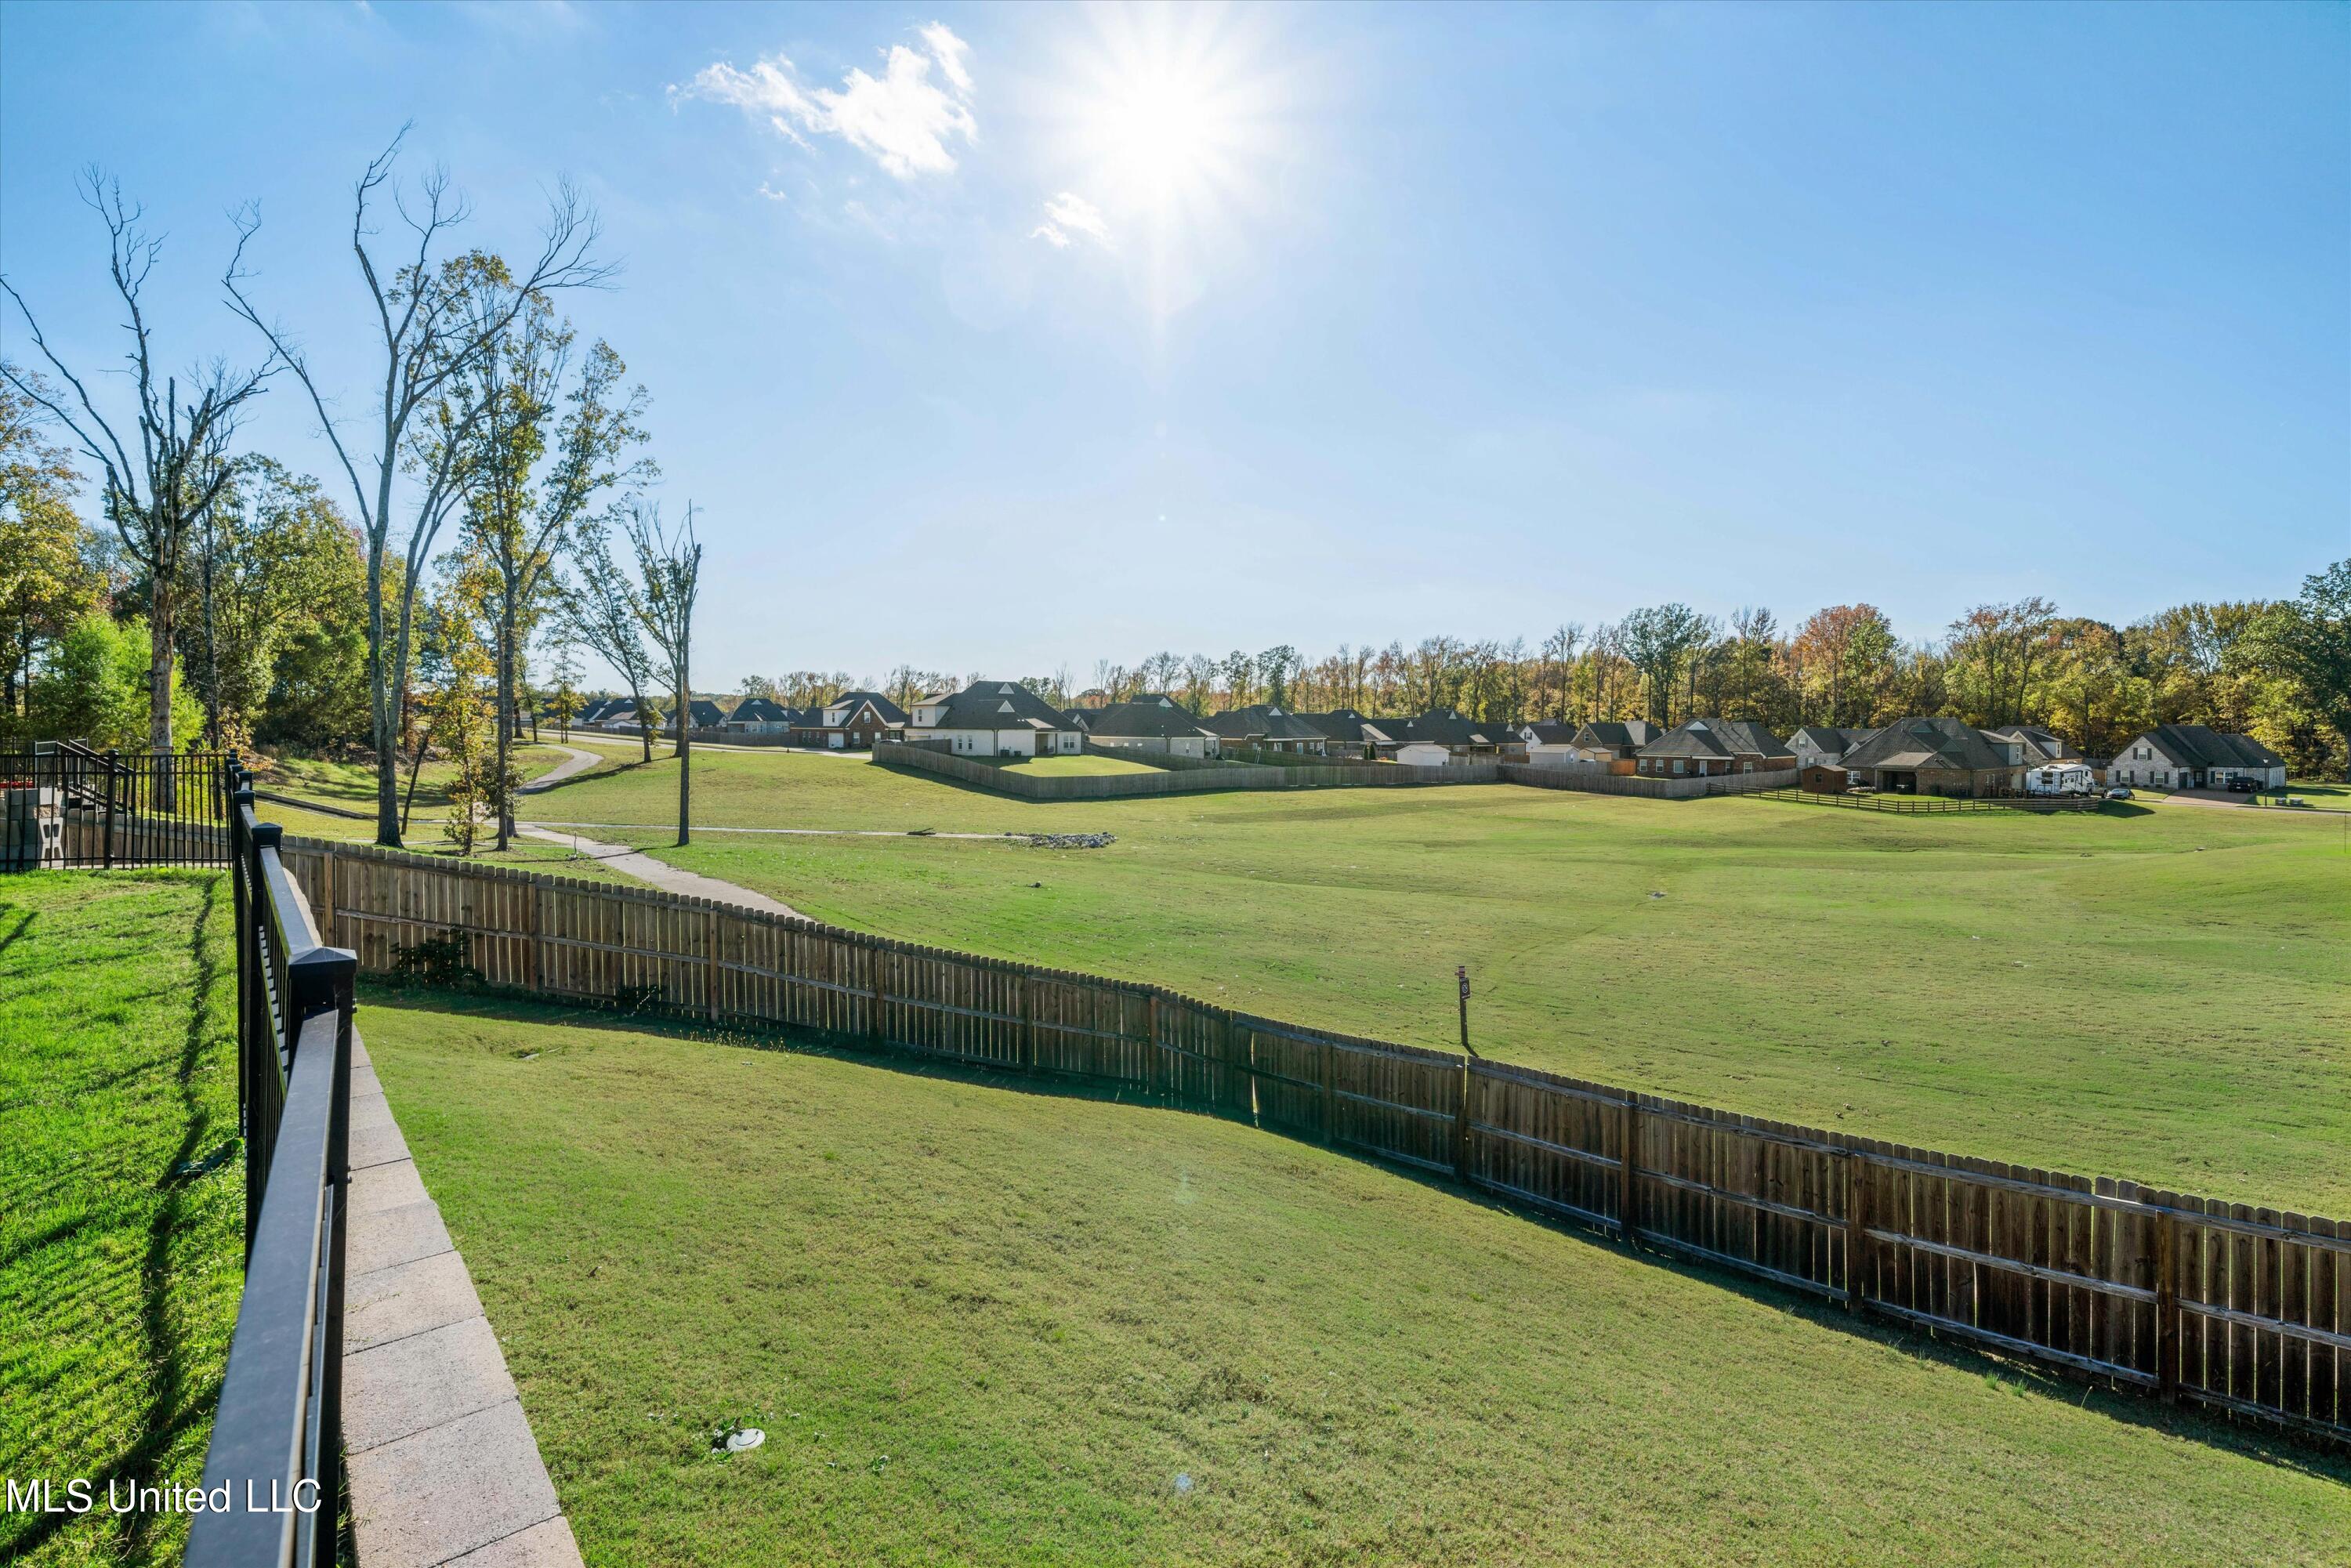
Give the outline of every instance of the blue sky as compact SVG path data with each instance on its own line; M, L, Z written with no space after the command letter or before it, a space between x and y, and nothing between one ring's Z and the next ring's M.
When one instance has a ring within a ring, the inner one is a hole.
M0 8L0 262L69 357L116 353L96 221L75 203L73 170L100 162L170 236L152 295L170 361L257 349L219 303L231 206L261 202L257 292L363 413L362 301L343 240L350 180L405 120L412 176L442 161L475 204L475 241L519 248L554 178L569 174L601 212L621 286L568 304L647 383L665 506L699 505L713 568L696 664L713 685L798 667L1040 673L1148 653L1522 633L1677 598L1717 614L1869 599L1923 638L1975 601L2044 592L2066 610L2123 621L2184 599L2282 595L2351 544L2351 7L1317 7L1167 12L982 6L61 6ZM255 444L325 477L329 459L290 382L249 425Z

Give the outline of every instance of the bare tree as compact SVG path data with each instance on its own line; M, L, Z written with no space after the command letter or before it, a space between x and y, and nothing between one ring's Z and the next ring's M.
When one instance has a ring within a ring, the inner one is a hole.
M71 400L11 365L0 363L0 376L65 425L101 474L101 504L131 557L148 572L150 665L149 745L161 753L172 749L172 692L176 607L174 591L192 529L206 515L231 476L226 454L244 404L276 369L275 355L253 371L233 371L220 359L193 373L191 399L182 400L176 377L157 378L150 326L140 297L162 250L162 239L141 227L144 209L124 203L119 184L92 166L80 176L80 192L109 231L109 276L128 313L129 361L136 392L136 454L99 410L85 382L60 361L24 298L2 277L0 282L22 315L35 347L73 392Z
M639 499L623 512L623 524L636 556L639 581L628 586L637 619L658 653L660 675L674 693L676 708L676 755L679 765L678 847L690 842L690 642L703 549L694 536L695 509L690 503L682 527L673 535L662 526L657 504Z
M383 350L381 382L365 435L347 441L305 356L285 328L266 321L245 290L244 251L260 225L254 208L240 214L237 252L224 280L234 308L257 329L299 378L351 486L365 541L371 728L377 765L379 843L398 846L397 747L405 706L416 592L435 537L457 500L460 456L480 414L479 405L450 411L446 394L489 351L528 301L555 289L601 286L617 270L589 256L601 233L597 219L567 182L552 195L538 256L519 277L496 256L478 250L435 258L450 233L471 214L468 205L453 193L446 170L437 167L420 183L413 209L392 177L408 128L404 128L355 184L350 242ZM413 238L413 247L380 261L372 250L371 204L384 194ZM472 307L477 284L486 277L503 285L503 307L486 319ZM419 417L438 412L451 423L420 443ZM410 475L412 491L395 519L395 475ZM406 526L396 558L392 555L395 520Z
M629 582L622 565L613 559L606 522L598 518L582 525L575 533L573 551L576 579L559 587L564 607L561 636L590 652L611 667L628 687L640 728L643 761L652 761L652 728L645 692L653 674Z

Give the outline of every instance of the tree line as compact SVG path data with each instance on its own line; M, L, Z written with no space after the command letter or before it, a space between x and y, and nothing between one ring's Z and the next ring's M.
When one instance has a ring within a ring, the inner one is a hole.
M1346 645L1311 660L1288 644L1218 656L1159 652L1131 664L1097 661L1091 685L1111 701L1158 691L1202 715L1264 702L1301 713L1349 708L1376 716L1454 708L1478 721L1646 719L1667 727L1701 716L1758 721L1783 736L1807 723L1866 729L1911 715L1948 715L1980 727L2021 724L2047 727L2098 757L2158 724L2193 723L2262 739L2304 775L2343 772L2351 762L2351 559L2306 578L2295 598L2266 601L2181 604L2123 625L2064 614L2042 596L1974 607L1953 621L1938 639L1905 643L1882 611L1865 602L1826 607L1788 628L1768 609L1744 609L1721 621L1678 602L1635 610L1613 623L1564 623L1536 643L1433 636L1416 644ZM1026 683L1056 701L1080 698L1066 669Z
M4 278L33 352L0 368L0 747L68 736L120 747L280 746L354 751L374 768L378 842L399 845L427 753L454 764L448 834L468 852L486 827L503 849L514 831L515 747L529 697L533 645L552 657L558 692L577 684L577 648L595 652L634 684L685 692L701 557L692 514L671 528L647 492L660 472L645 453L648 397L609 342L582 340L559 302L610 284L617 268L599 257L600 225L568 184L555 189L536 248L519 263L455 239L471 212L441 169L403 187L394 176L405 130L355 183L348 241L359 285L354 319L376 365L353 396L321 382L294 329L264 314L249 257L261 227L256 212L239 213L222 285L232 313L254 332L257 365L235 370L223 353L182 376L159 366L143 293L163 248L116 183L87 170L80 189L105 233L105 284L126 318L129 395L114 394L54 350L32 306ZM333 489L240 445L240 425L254 399L289 382L310 407L340 471ZM83 523L75 500L93 485L100 528ZM681 840L691 789L681 767Z

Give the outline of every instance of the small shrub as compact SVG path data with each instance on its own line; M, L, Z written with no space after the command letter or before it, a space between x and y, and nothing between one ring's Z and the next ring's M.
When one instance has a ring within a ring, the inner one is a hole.
M412 946L394 945L392 972L395 981L401 984L464 988L480 985L485 979L480 970L470 962L470 941L462 930L452 927L437 936L429 936Z

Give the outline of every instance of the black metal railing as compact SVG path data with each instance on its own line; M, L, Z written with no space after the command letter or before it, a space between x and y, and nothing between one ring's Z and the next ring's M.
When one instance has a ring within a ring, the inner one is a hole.
M278 855L279 827L255 821L250 777L228 764L217 784L229 804L227 827L237 936L239 1094L246 1170L246 1281L203 1478L208 1494L226 1487L230 1509L194 1518L184 1561L189 1568L319 1567L335 1562L340 1480L340 1398L346 1202L356 955L324 945L308 902Z
M0 789L11 794L10 816L30 822L36 816L54 826L37 853L17 857L28 864L66 868L108 868L135 865L225 866L230 854L225 768L236 761L235 755L214 751L104 753L77 741L37 742L28 750L0 752ZM35 841L28 828L24 841Z

